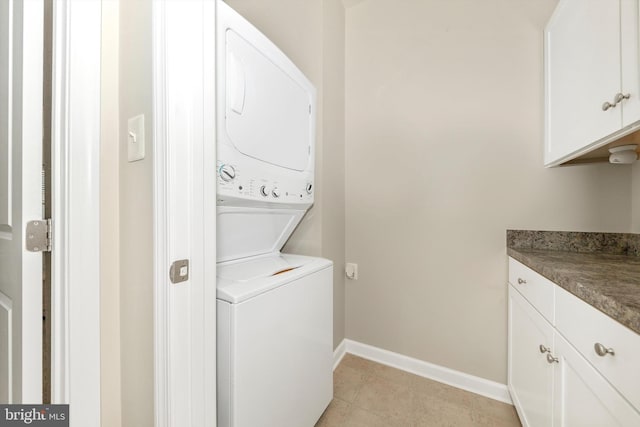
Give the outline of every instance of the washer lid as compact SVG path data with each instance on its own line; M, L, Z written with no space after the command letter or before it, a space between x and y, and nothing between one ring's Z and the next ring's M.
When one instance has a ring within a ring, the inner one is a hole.
M293 209L277 209L253 207L217 206L217 225L216 258L218 262L240 259L268 253L279 252L286 242L306 211Z
M277 254L279 255L255 258L250 260L219 266L217 275L219 278L226 279L237 282L247 282L262 278L276 276L296 269L310 262L306 259Z
M225 262L217 264L217 278L216 282L217 294L217 299L225 301L233 304L240 303L256 296L297 281L316 272L330 267L333 263L327 259L296 255L284 254L278 252L248 259Z

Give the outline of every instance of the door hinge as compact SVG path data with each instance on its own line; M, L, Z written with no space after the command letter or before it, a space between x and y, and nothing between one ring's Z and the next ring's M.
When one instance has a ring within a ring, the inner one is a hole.
M26 228L26 250L33 252L51 252L52 242L52 223L51 219L45 219L43 220L28 221Z

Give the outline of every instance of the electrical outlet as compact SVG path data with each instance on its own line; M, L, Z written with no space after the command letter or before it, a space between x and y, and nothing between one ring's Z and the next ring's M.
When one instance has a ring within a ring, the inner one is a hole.
M358 280L358 265L354 263L347 263L345 267L345 273L347 278L351 280Z

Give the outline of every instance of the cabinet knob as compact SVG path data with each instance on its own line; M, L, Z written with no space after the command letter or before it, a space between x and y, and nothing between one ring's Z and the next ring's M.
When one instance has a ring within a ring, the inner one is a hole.
M551 353L547 353L547 354L546 358L548 363L550 364L554 363L558 363L559 361L559 359L553 356Z
M525 279L519 278L517 280L518 285L519 284L525 284L528 282Z
M595 343L594 346L595 351L599 356L603 357L609 354L614 357L615 353L615 352L613 348L608 348L603 345L603 344L599 343Z
M611 108L615 108L619 103L626 99L630 98L630 93L624 94L620 92L614 96L614 100L613 103L608 102L604 102L602 105L602 111L606 111Z
M549 353L551 351L550 348L547 347L540 343L539 348L540 353Z
M605 111L606 111L611 108L615 108L616 104L617 103L610 103L607 101L602 104L602 110Z
M617 93L614 98L614 104L616 105L621 102L625 99L629 99L630 98L630 94Z

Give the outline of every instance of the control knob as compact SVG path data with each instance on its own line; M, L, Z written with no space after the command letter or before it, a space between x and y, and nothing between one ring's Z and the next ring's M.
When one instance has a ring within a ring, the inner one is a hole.
M275 198L279 198L281 194L281 192L277 187L272 190L272 196Z
M232 181L236 176L236 172L234 167L230 165L226 164L223 164L219 169L219 175L223 181L228 182Z
M312 183L307 183L306 188L306 190L307 194L311 194L312 193L312 189L313 185Z
M268 195L268 191L264 185L260 187L260 194L265 197L269 196Z

